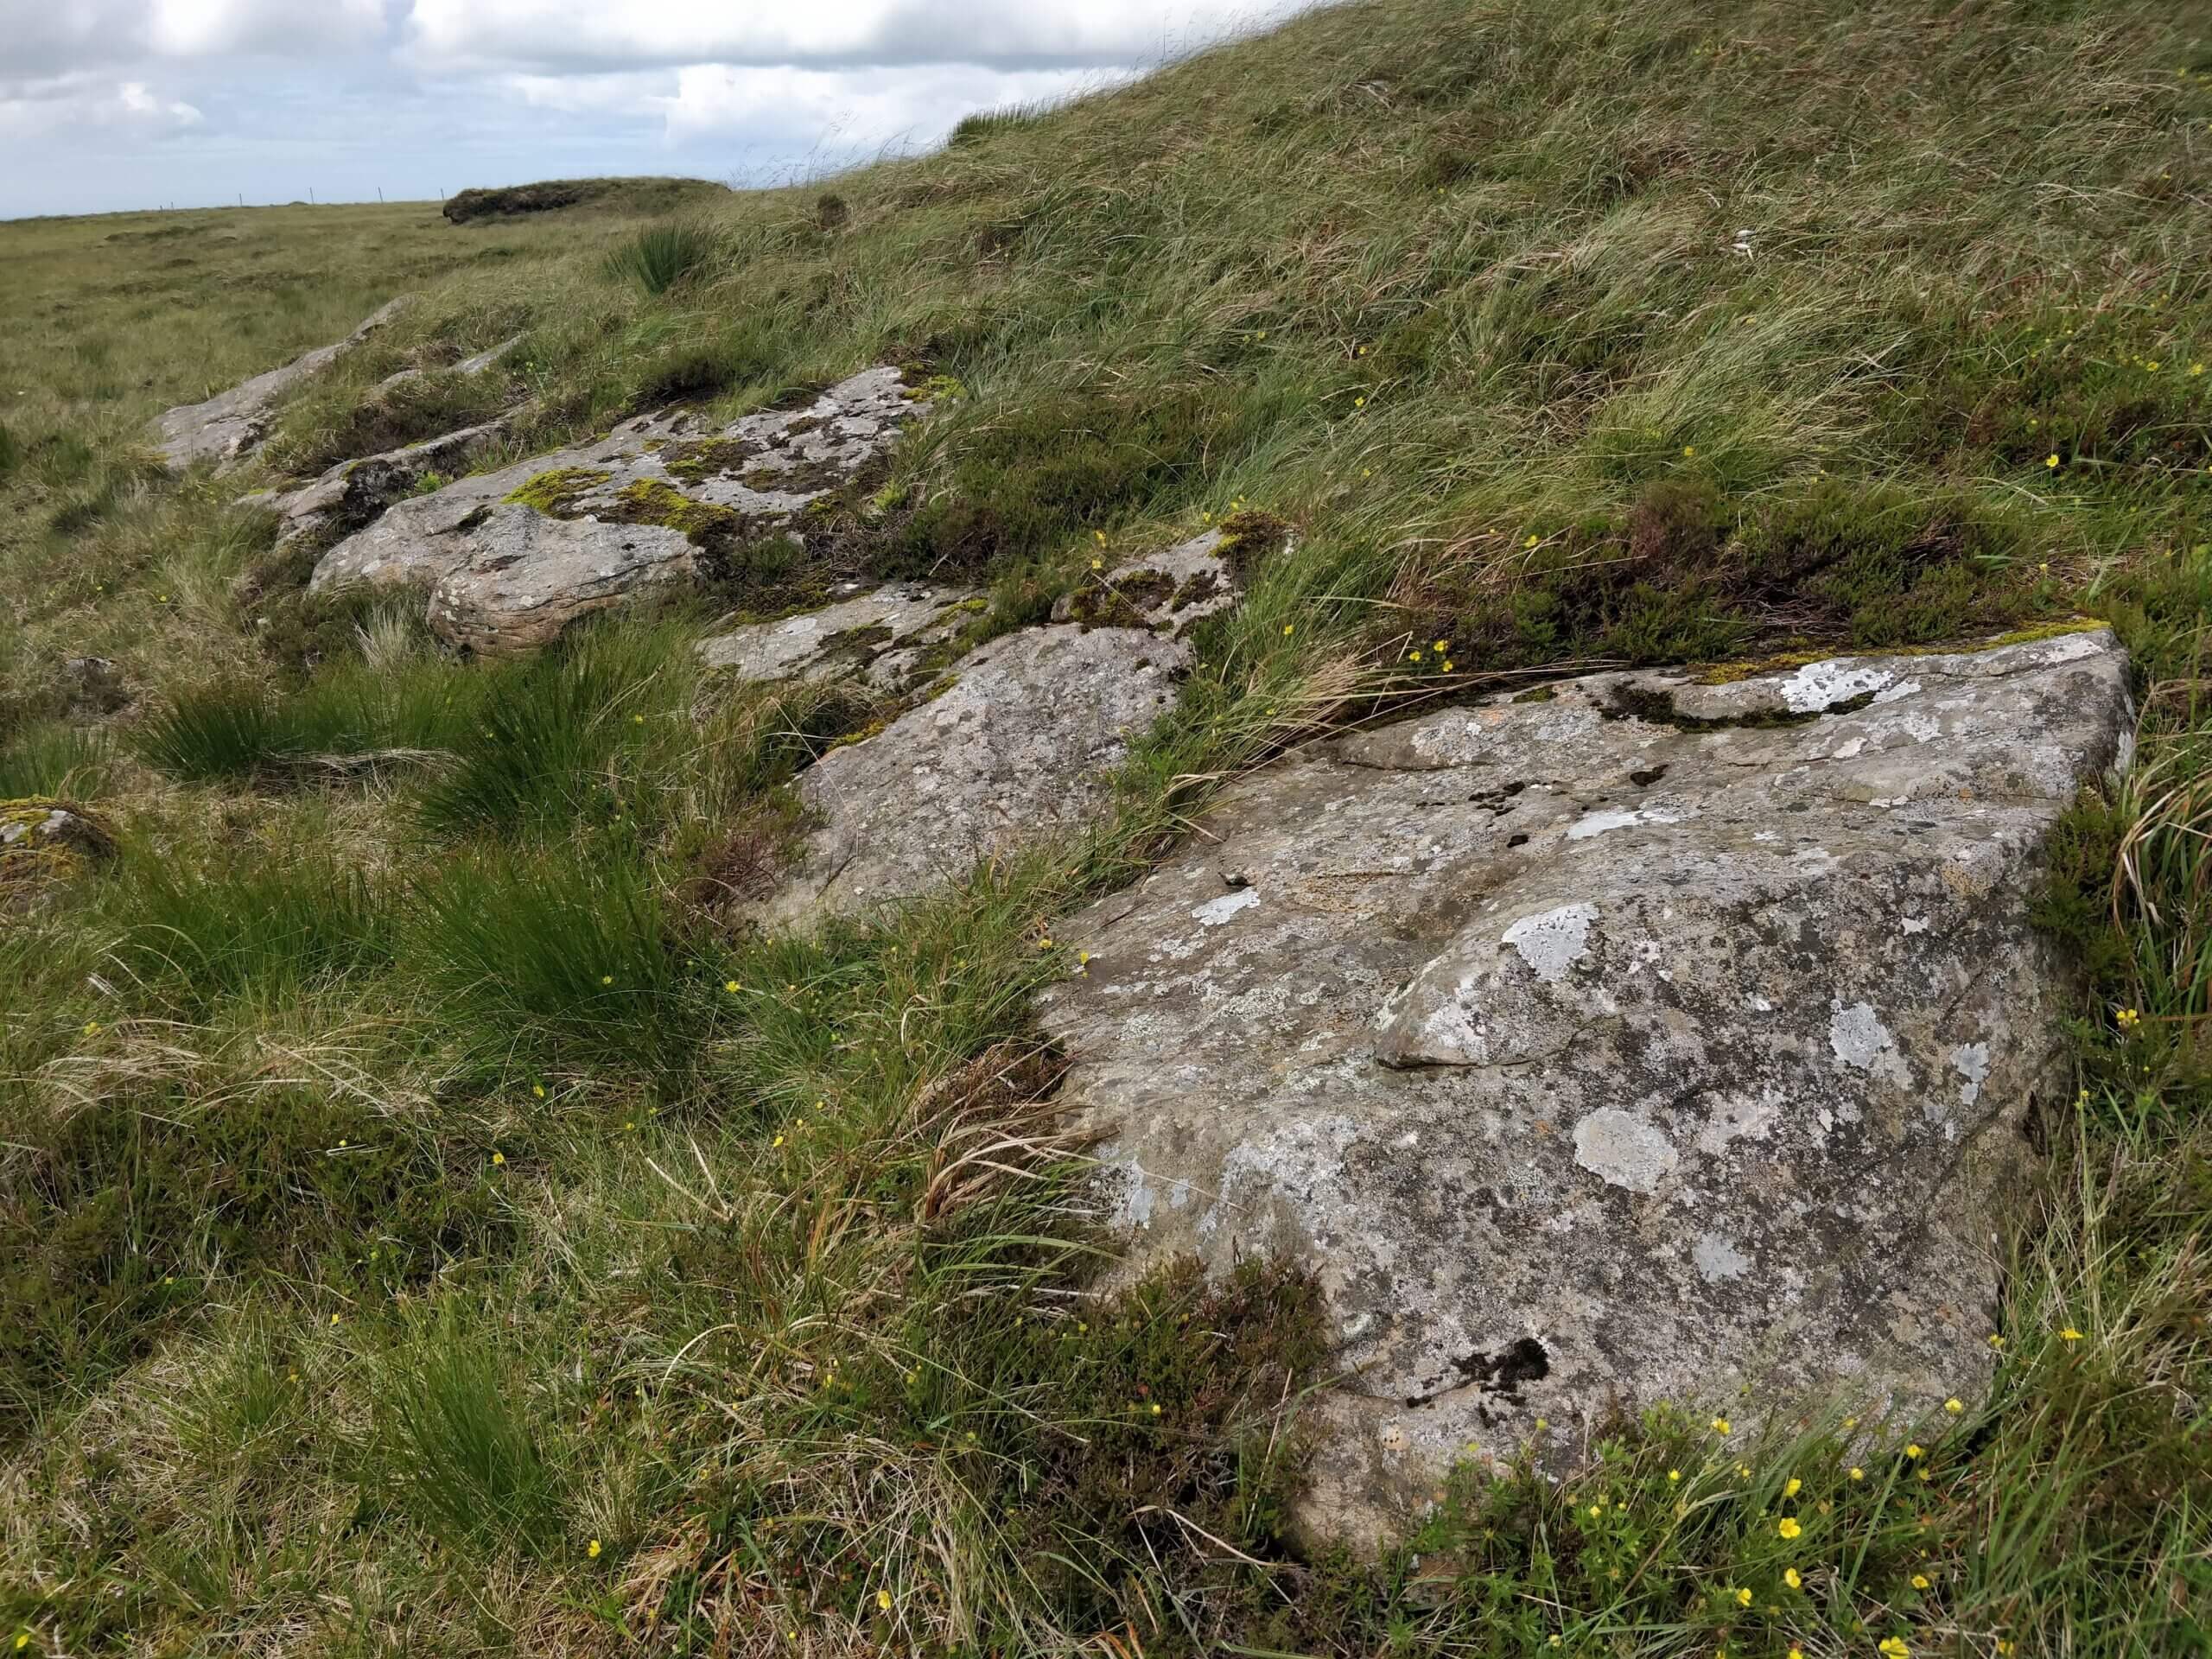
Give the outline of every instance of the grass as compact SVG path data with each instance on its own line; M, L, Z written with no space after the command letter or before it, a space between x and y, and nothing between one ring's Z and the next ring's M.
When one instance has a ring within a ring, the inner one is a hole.
M1378 1653L1631 1656L2191 1652L2212 1620L2206 1284L2212 762L2201 635L2212 588L2212 56L2171 7L2024 0L1934 16L1910 6L1387 3L1323 13L1068 107L969 120L942 153L717 202L634 198L453 226L424 207L130 216L0 226L0 795L96 795L124 849L103 873L17 899L0 927L0 1636L35 1652ZM1312 1283L1280 1264L1112 1281L1027 1004L1064 961L1052 921L1142 872L1220 779L1363 713L1584 667L1927 644L2082 613L2119 628L2142 677L2141 767L2061 825L2038 916L2083 967L2071 1106L2043 1123L2049 1179L2018 1196L1995 1389L1916 1441L1869 1437L1846 1399L1721 1433L1703 1417L1604 1425L1586 1475L1452 1476L1419 1530L1366 1560L1294 1538L1303 1397L1330 1375ZM855 693L718 684L690 650L717 614L827 579L801 569L593 624L528 662L458 663L394 613L307 602L235 479L168 478L143 454L145 419L330 339L404 287L416 304L286 407L259 478L530 397L499 465L678 398L734 416L891 359L936 393L933 418L837 515L838 574L960 575L988 592L978 636L1042 616L1101 559L1238 527L1248 598L1193 639L1203 669L1117 778L1111 821L869 927L765 938L736 919L804 826L789 785L816 756L892 712ZM65 659L107 656L137 700L103 725L70 707ZM525 344L477 388L436 372L518 333Z
M698 221L678 221L642 227L617 246L607 257L607 272L613 277L632 281L649 295L664 295L683 278L710 263L716 251L716 238L712 228Z

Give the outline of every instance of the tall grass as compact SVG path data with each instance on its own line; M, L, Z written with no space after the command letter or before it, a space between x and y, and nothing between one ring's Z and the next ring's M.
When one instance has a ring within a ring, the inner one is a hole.
M108 789L113 772L112 744L105 731L57 722L42 722L19 732L0 749L0 800L39 797L79 800L94 800Z
M563 1497L558 1474L543 1453L526 1407L527 1395L492 1341L448 1302L379 1355L375 1367L377 1414L383 1430L371 1465L394 1500L435 1538L474 1553L519 1546L536 1554L550 1544L560 1526Z
M647 226L630 234L607 256L607 272L615 279L633 283L649 295L663 296L691 274L707 265L717 252L719 238L715 230L703 221L685 219Z

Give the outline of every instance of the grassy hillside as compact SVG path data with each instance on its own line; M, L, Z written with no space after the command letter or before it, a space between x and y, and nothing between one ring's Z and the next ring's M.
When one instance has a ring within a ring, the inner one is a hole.
M66 795L114 826L123 852L97 876L9 875L0 949L0 1630L36 1653L1862 1654L2185 1653L2212 1624L2205 963L2212 945L2198 653L2212 556L2212 22L2149 0L1674 6L1387 0L1323 13L1063 111L967 123L944 152L639 225L614 206L452 226L430 206L156 215L0 226L0 798ZM1328 1376L1310 1285L1263 1263L1224 1286L1172 1274L1110 1296L1024 1005L1064 960L1051 921L1155 857L1215 779L1358 714L1598 666L1936 642L2086 614L2119 626L2144 675L2143 768L2068 823L2041 913L2086 963L2076 1110L2043 1127L2051 1177L2021 1197L1995 1392L1922 1446L1866 1449L1833 1412L1620 1425L1584 1479L1454 1480L1420 1535L1376 1563L1294 1547L1300 1393ZM874 929L769 939L725 926L714 895L778 823L797 770L872 714L822 694L732 694L702 683L688 645L716 613L772 607L783 590L734 581L494 669L442 658L403 613L308 604L237 478L169 480L145 455L146 418L330 339L402 289L423 300L291 404L265 465L303 469L471 418L481 391L433 373L397 406L368 388L523 332L524 454L677 398L741 412L887 359L938 379L940 409L852 534L872 569L986 582L995 626L1040 614L1101 558L1259 513L1299 531L1198 643L1205 667L1121 779L1113 822ZM129 702L72 689L66 658L111 657Z

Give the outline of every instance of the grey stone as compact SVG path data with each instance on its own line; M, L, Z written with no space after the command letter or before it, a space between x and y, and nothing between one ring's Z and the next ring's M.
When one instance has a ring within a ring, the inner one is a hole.
M312 481L289 491L258 493L244 499L276 512L281 519L276 543L280 549L305 536L340 536L365 526L433 475L461 471L507 435L512 417L505 416L410 445L333 466Z
M1661 1401L1721 1406L1743 1422L1796 1392L1845 1385L1907 1420L1986 1383L1999 1238L2029 1151L2021 1128L2034 1098L2063 1086L2060 1033L2071 976L2027 917L2045 834L2082 784L2126 760L2131 722L2126 659L2107 632L2092 631L1973 652L1839 659L1718 686L1668 674L1603 675L1355 734L1253 774L1228 789L1185 853L1057 931L1091 959L1043 999L1044 1026L1074 1058L1064 1099L1101 1143L1103 1196L1132 1237L1131 1268L1188 1251L1217 1270L1260 1252L1288 1251L1319 1274L1347 1373L1313 1414L1322 1434L1308 1526L1371 1541L1403 1517L1471 1443L1487 1458L1529 1444L1554 1468L1586 1456L1593 1425Z
M1170 704L1192 659L1188 645L1137 629L1049 626L1011 634L985 645L959 663L950 685L865 741L832 751L802 775L798 791L815 820L788 884L766 907L762 920L781 925L823 913L855 913L967 877L979 861L1013 853L1051 830L1079 829L1105 804L1105 775L1126 756L1128 747Z
M983 602L973 590L947 589L914 582L891 583L816 610L771 622L749 624L701 642L700 651L708 665L733 672L745 680L764 682L795 679L810 683L855 676L879 690L894 692L907 689L933 649L948 645Z
M895 368L877 368L850 378L803 410L760 412L718 428L690 411L634 418L601 440L460 480L430 495L402 502L324 555L309 584L317 592L349 585L423 587L432 626L451 643L492 653L542 645L570 620L658 583L697 573L699 541L676 523L713 523L721 535L747 541L782 533L804 541L797 515L887 454L913 406ZM543 499L551 477L565 474L575 487L559 491L553 513L518 495Z
M157 418L158 448L170 469L181 471L202 460L213 460L225 471L258 446L266 434L270 413L285 392L321 372L353 346L390 321L408 303L408 296L393 299L367 318L344 340L309 351L290 362L257 375L203 403L171 409Z
M1239 584L1230 562L1222 554L1223 532L1214 530L1152 555L1119 563L1110 569L1091 576L1081 588L1055 602L1052 621L1141 626L1181 634L1200 620L1234 605L1239 595Z

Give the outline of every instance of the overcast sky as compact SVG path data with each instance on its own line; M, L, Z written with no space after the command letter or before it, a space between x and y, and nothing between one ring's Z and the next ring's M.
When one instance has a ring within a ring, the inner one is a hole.
M741 184L779 181L893 149L928 147L968 111L1015 102L1063 98L1124 77L1207 41L1276 21L1311 0L0 0L0 217L234 202L442 197L466 187L591 174L687 173Z

